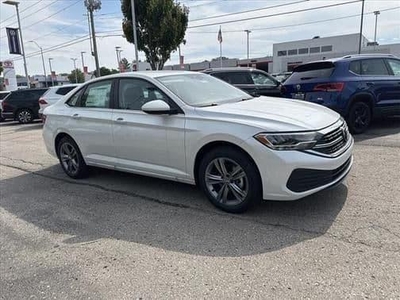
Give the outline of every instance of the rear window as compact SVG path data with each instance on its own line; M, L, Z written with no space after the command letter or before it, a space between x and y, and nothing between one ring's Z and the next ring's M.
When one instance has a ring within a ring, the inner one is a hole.
M65 95L69 93L69 92L75 88L75 86L70 86L68 87L62 87L58 89L57 88L56 94L61 95Z
M308 80L316 78L329 78L333 72L335 68L335 66L333 62L319 62L317 63L313 63L301 65L295 68L290 78L292 80Z

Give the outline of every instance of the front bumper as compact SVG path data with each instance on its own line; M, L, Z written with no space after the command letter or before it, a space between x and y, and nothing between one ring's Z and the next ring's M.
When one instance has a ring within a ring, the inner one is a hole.
M261 144L255 140L248 141L253 149L257 149L252 156L259 170L262 182L263 190L263 199L287 201L299 199L310 195L330 187L338 184L343 181L351 169L353 162L352 154L354 143L352 136L351 140L347 149L339 157L325 157L305 152L297 151L274 151ZM307 180L303 177L301 182L293 181L293 174L302 169L306 169L324 176L310 178L318 180ZM301 187L293 188L293 182Z

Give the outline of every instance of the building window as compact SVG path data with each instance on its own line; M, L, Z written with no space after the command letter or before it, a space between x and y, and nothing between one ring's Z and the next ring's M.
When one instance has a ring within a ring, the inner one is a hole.
M288 55L297 55L297 49L292 49L294 50L288 50Z
M320 47L311 47L310 49L310 53L319 53L320 51Z
M286 56L287 55L287 51L285 50L283 51L278 51L278 56Z
M308 48L300 48L298 51L299 54L308 54Z
M329 52L333 50L333 49L332 45L328 46L322 46L321 48L321 52Z

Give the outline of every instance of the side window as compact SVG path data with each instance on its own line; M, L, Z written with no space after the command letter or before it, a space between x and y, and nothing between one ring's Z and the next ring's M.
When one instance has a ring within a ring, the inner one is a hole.
M276 86L277 84L274 80L270 78L266 75L262 73L255 72L251 72L251 76L253 81L255 85L267 85Z
M232 83L230 78L229 77L227 73L219 72L215 73L214 73L211 75L222 80L229 83Z
M71 86L69 87L63 87L56 90L58 91L54 92L59 95L65 95L75 88L75 86Z
M90 108L109 108L110 99L112 82L111 80L106 80L108 81L104 81L93 83L94 84L89 84L82 96L80 106Z
M400 76L400 62L399 60L389 59L387 61L389 65L392 70L394 76Z
M78 102L79 98L83 92L83 89L81 89L81 90L74 94L74 95L65 103L69 106L73 107L78 106Z
M361 75L361 61L353 61L351 62L350 63L349 70L354 73L360 75Z
M388 69L387 69L383 59L367 59L361 61L361 69L362 75L389 75Z
M157 88L152 84L144 80L138 79L121 79L119 82L119 95L118 100L120 109L137 110L141 110L142 106L146 103L155 100L163 100L171 105L169 99Z
M243 72L233 72L229 73L226 73L227 77L229 81L228 82L232 84L253 84L252 80L249 73Z

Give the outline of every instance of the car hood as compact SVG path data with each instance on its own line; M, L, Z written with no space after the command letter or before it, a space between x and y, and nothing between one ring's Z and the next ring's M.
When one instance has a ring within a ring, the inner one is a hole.
M218 120L244 124L256 127L263 130L277 132L318 130L326 127L338 121L340 117L338 113L322 106L304 101L270 97L260 97L249 100L232 103L227 103L215 106L196 108L197 113L205 117L209 117Z

